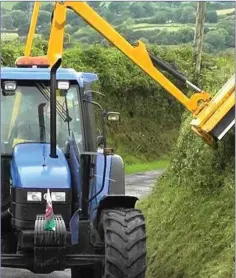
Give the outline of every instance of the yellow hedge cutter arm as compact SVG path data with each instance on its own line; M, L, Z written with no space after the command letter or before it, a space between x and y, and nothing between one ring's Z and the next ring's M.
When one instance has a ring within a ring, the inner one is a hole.
M124 38L107 22L90 7L87 3L83 2L61 1L63 2L55 2L52 21L51 30L48 46L48 51L46 57L38 57L38 63L45 64L45 66L52 66L63 53L64 31L66 23L66 13L67 9L71 9L104 37L112 44L123 53L159 84L170 94L174 97L192 113L193 117L191 124L193 130L210 144L213 144L216 140L220 140L235 123L234 108L234 96L235 84L234 75L228 82L218 93L215 97L211 99L210 95L200 89L189 81L181 74L173 69L148 51L144 43L139 40L137 46L133 46ZM18 58L16 65L24 64L31 59L30 54L33 38L35 31L40 6L40 2L35 2L30 28L25 51L25 56ZM186 85L194 89L195 93L189 98L185 95L156 68L158 67L170 73Z

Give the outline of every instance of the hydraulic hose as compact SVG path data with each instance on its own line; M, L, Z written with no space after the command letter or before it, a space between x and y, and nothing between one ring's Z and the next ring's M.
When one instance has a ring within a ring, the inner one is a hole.
M159 58L155 57L153 54L148 51L149 56L152 61L154 66L156 67L158 66L169 73L173 75L176 79L180 81L184 84L189 86L193 89L199 92L203 91L195 85L193 84L185 77L180 73L172 68L171 66L167 64Z

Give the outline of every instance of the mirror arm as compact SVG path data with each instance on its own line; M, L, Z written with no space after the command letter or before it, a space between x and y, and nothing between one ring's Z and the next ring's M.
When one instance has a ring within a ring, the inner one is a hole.
M102 106L98 103L93 101L89 101L85 99L83 99L83 101L97 106L102 110L103 110Z
M104 110L101 115L102 126L103 140L104 149L108 148L107 147L106 132L105 122L105 118L107 114L106 110L105 112Z

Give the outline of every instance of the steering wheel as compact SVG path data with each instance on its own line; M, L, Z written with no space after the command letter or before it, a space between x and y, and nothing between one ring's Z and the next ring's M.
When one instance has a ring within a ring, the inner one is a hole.
M13 145L14 139L19 138L21 138L27 141L33 141L40 142L40 134L39 125L38 123L34 123L30 124L26 122L22 121L21 121L12 128L11 134L9 140L9 144ZM50 132L46 126L45 128L45 134L49 134L47 133ZM34 127L36 127L35 130L34 132Z

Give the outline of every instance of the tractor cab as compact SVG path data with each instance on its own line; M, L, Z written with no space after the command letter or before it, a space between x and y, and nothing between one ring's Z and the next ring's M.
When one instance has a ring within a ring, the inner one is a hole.
M37 69L37 71L33 69L20 69L14 68L14 72L7 68L3 68L1 83L2 88L1 103L1 147L2 153L7 155L11 154L15 145L22 142L49 143L50 139L50 90L49 69ZM70 135L73 134L77 143L83 145L83 140L81 120L80 83L84 75L68 70L63 72L59 70L59 78L57 86L56 97L57 121L57 142L59 148L66 152L66 144ZM35 78L37 74L37 79Z
M15 145L22 142L49 143L50 141L50 110L49 95L50 85L47 80L28 80L20 79L12 80L2 79L2 94L1 98L2 112L1 116L2 151L3 154L11 154ZM76 81L71 80L69 81L58 81L57 98L57 130L58 146L64 151L66 151L66 143L70 134L73 133L77 142L82 144L82 135L80 118L79 97L79 87Z
M83 120L82 116L85 111L82 98L86 93L86 87L92 82L97 80L97 74L81 73L68 69L58 69L57 74L56 99L56 149L57 159L53 159L50 155L51 130L50 103L50 69L46 68L1 68L1 143L2 177L2 213L11 217L12 225L19 229L33 228L36 215L45 213L45 195L47 188L51 189L56 212L62 215L68 225L72 211L72 184L73 176L69 159L69 155L72 150L70 146L72 141L80 152L85 151L85 143L88 147L89 142L85 142L85 133L84 126L90 124Z

